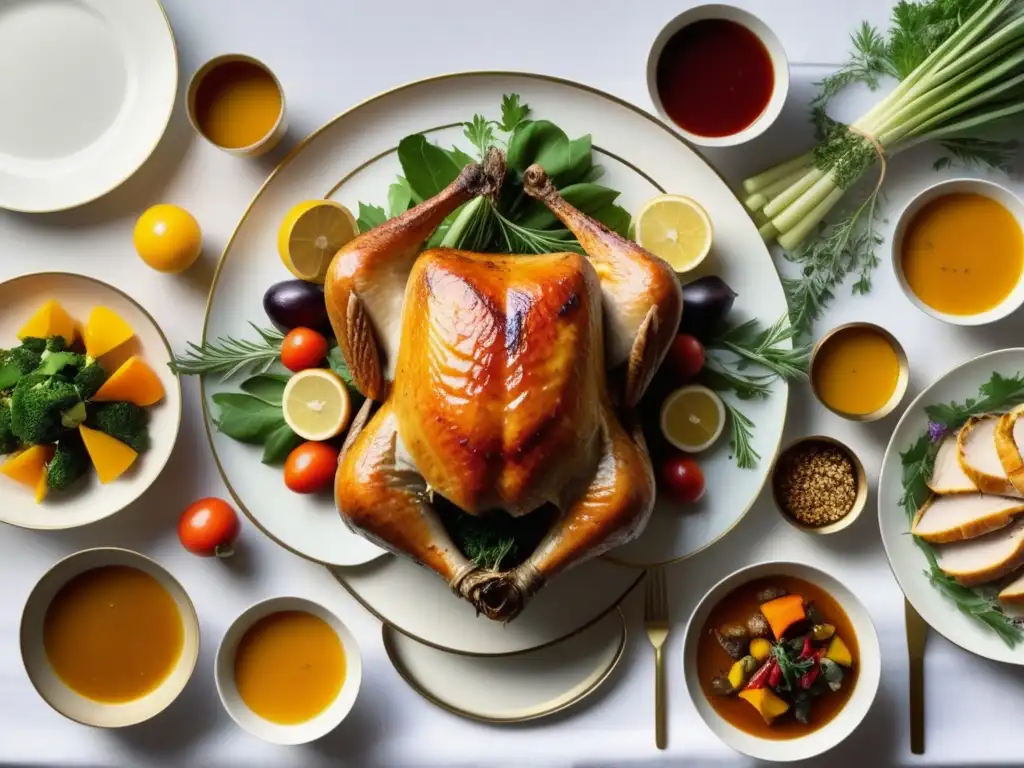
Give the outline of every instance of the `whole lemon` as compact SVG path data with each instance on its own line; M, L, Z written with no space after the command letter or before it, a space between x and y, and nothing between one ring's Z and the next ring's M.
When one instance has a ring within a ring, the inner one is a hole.
M138 254L147 265L161 272L176 273L186 270L196 261L202 249L201 231L194 217L183 208L170 204L158 204L145 211L138 219L133 232L133 243Z

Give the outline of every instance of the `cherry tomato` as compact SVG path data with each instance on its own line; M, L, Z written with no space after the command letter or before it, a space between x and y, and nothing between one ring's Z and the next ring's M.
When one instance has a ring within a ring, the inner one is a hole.
M334 478L338 466L339 450L328 444L319 442L306 442L294 449L286 460L284 470L285 485L293 492L307 494L316 492L330 485Z
M699 465L694 459L680 452L676 451L664 459L660 465L658 478L660 489L672 500L678 503L687 504L696 502L703 496L705 489L704 477Z
M703 346L697 338L688 334L679 334L673 341L666 356L666 364L679 380L685 382L693 379L699 374L704 365L705 359L705 351Z
M285 337L281 346L281 360L284 366L290 370L295 372L319 366L328 353L328 343L324 336L317 332L308 328L299 327L292 330Z
M227 557L234 553L233 546L240 531L239 519L234 509L222 499L211 497L197 500L185 510L180 519L178 529L179 538L183 546L193 554L204 557Z

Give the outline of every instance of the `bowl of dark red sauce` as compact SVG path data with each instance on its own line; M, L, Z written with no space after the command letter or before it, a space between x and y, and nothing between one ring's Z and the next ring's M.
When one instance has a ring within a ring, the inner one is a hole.
M788 60L781 43L773 32L757 16L736 7L714 4L694 7L678 15L665 26L655 40L648 57L647 78L651 98L658 113L690 142L704 146L733 146L746 142L764 132L780 114L788 92L789 82Z

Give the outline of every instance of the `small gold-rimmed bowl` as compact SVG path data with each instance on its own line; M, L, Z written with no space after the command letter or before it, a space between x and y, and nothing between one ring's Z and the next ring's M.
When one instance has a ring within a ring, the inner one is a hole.
M772 497L775 507L783 518L794 527L802 531L814 534L829 534L838 532L850 526L858 518L865 508L868 496L868 485L865 471L862 462L853 450L837 439L823 435L813 435L800 438L792 442L779 452L769 474ZM780 496L779 487L781 479L778 475L797 451L815 444L834 447L845 455L852 464L855 482L855 497L849 510L838 520L822 525L813 525L797 519Z
M904 349L897 339L887 330L875 324L867 322L852 322L837 326L822 336L815 345L811 354L809 365L809 378L812 391L819 402L831 412L848 420L859 422L872 422L883 418L897 408L905 395L909 384L909 362ZM842 332L858 329L869 330L880 335L889 343L896 355L899 369L896 385L890 397L879 409L866 413L851 413L838 410L825 400L820 391L815 373L816 365L824 348Z
M23 662L30 681L45 702L60 714L82 724L103 728L118 728L137 724L152 718L168 707L181 693L195 669L199 652L199 620L193 604L182 586L168 571L151 559L133 551L117 548L94 548L75 553L58 562L46 572L30 593L22 614L20 629L20 645ZM74 578L86 572L109 566L121 566L139 570L154 578L173 599L182 623L182 647L175 663L161 682L151 691L131 701L111 703L90 699L74 690L61 679L51 664L44 645L44 625L49 607L59 591Z
M285 94L280 82L271 69L257 58L244 54L232 53L218 56L208 61L197 70L189 82L186 93L186 109L189 121L195 130L205 139L217 148L237 156L248 157L256 157L264 154L274 148L284 136L287 130L287 112ZM231 146L216 140L205 130L197 113L198 96L206 80L217 71L225 67L240 64L255 67L270 78L275 86L280 97L280 110L275 121L263 136L244 146Z

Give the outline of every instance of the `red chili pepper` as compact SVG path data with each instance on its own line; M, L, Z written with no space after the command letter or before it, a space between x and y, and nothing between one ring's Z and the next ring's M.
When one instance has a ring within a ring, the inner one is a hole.
M800 678L799 683L800 688L805 689L809 689L820 673L820 665L818 664L816 659L814 665Z
M811 639L811 635L810 634L804 637L804 644L800 654L797 660L803 660L809 658L814 654L814 650Z
M765 687L773 667L777 669L778 667L776 660L774 658L765 662L754 674L750 679L745 687L746 690L760 689Z
M781 667L776 660L773 659L774 666L769 675L768 680L768 687L773 688L777 687L781 683L782 677L782 672Z

